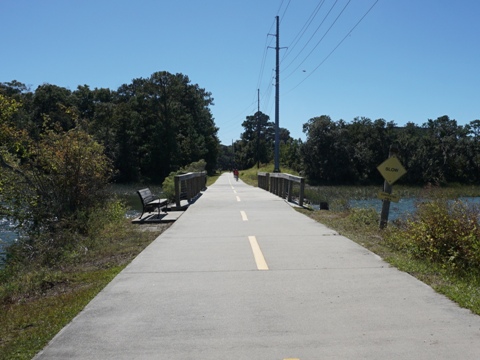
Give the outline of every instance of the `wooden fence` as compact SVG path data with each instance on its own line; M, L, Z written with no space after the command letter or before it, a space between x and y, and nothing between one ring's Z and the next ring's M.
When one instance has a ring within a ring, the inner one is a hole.
M298 205L303 207L304 200L305 182L305 178L283 173L273 173L257 172L258 182L258 187L270 192L285 199L292 203L294 197L298 197Z
M201 172L193 172L180 175L175 175L174 179L175 187L175 202L177 207L181 207L181 200L187 200L189 203L199 195L202 190L205 190L206 186L207 175L205 171Z

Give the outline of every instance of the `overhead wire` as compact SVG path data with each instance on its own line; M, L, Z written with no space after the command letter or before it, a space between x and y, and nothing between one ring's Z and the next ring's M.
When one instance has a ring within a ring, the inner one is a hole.
M286 6L282 15L283 16L280 16L281 21L284 18L285 14L287 11L291 2L291 0L289 0ZM277 16L279 12L278 10L277 14ZM282 2L283 4L283 1ZM279 9L280 11L280 8Z
M294 38L291 43L292 45L288 46L287 49L288 49L281 60L281 63L287 58L290 53L292 53L295 48L300 40L308 29L320 10L325 2L325 0L320 0L318 4L316 6L307 20Z
M311 36L300 51L295 57L285 68L285 70L289 68L292 64L300 55L316 34L323 24L328 16L335 6L338 1L339 0L336 0L315 31ZM285 60L287 57L293 50L302 36L303 36L310 25L320 10L323 5L325 1L326 0L322 0L317 6L317 7L312 14L309 19L312 18L303 32L302 31L300 36L299 38L297 33L298 40L296 40L295 44L287 51L283 60ZM303 26L305 27L307 23Z
M370 12L378 2L380 0L375 0L375 1L372 5L359 20L342 39L332 50L307 76L301 81L293 88L288 91L288 93L289 93L294 90L299 86L313 74L319 67L323 65L328 58L332 55L351 34L355 29L363 20Z
M348 1L337 16L330 26L323 35L313 48L307 55L293 71L288 75L284 78L286 79L288 78L296 72L301 66L311 55L316 49L330 31L348 6L352 0L348 0ZM333 8L337 2L339 0L337 0L332 7L327 16Z
M267 33L265 43L264 50L260 67L260 71L257 83L257 89L261 89L263 74L264 70L269 46L270 45L272 40L270 36L269 37ZM275 24L275 21L273 21L271 26L270 27L269 34ZM270 43L269 41L270 38Z
M269 108L271 96L273 89L275 76L273 75L268 77L268 81L265 88L264 82L265 70L267 59L268 51L273 40L271 32L275 22L275 20L271 26L265 42L265 47L263 52L254 100L240 113L236 117L244 115L249 109L253 109L255 113L260 89L260 97L262 108L262 112L266 113L265 109ZM282 61L284 61L293 54L293 50L296 48L319 13L325 3L325 0L320 0L294 39L290 44L293 44L285 54ZM355 29L375 6L379 0L376 0L373 4L354 26L348 32L345 36L321 62L299 83L295 87L288 91L288 93L294 90L308 78L327 60ZM287 75L285 79L293 75L305 62L317 48L340 18L352 0L348 0L329 27L315 45L292 72ZM317 28L293 59L286 67L286 69L292 66L299 57L314 38L332 12L339 0L335 0ZM284 8L285 0L281 0L280 6L277 11L277 17L283 9L280 22L284 19L291 2L291 0L288 1ZM274 68L271 72L274 73Z

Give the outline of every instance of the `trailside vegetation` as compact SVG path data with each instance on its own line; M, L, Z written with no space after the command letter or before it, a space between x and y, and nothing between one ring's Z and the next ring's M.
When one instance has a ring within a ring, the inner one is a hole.
M378 225L380 218L374 208L347 208L335 211L322 211L298 210L328 226L379 255L387 262L421 280L440 293L444 294L461 306L470 310L480 316L480 221L478 214L480 210L478 205L470 204L453 199L446 199L442 189L434 189L435 193L425 194L430 200L418 202L418 210L407 218L394 221L388 228L381 230Z
M16 129L26 132L33 139L37 141L46 129L44 123L47 118L49 125L67 132L81 123L83 130L102 146L114 169L114 179L118 182L147 182L160 184L170 172L175 171L191 163L204 159L206 163L206 170L211 174L216 168L216 163L219 153L218 131L210 107L214 105L212 94L196 84L192 84L186 75L162 71L154 73L146 78L137 78L117 89L98 88L92 89L87 85L78 86L74 91L52 84L42 84L32 91L23 84L15 81L0 83L0 94L7 101L22 105L12 114L11 121Z
M376 167L388 158L390 146L395 146L398 150L397 155L408 173L399 180L398 184L417 185L433 184L441 186L454 183L473 184L480 182L480 120L474 120L465 125L460 125L454 120L445 115L434 120L429 119L421 125L410 123L399 127L395 122L382 119L372 120L365 117L358 117L349 122L343 120L333 121L327 114L307 120L303 125L306 141L292 139L288 130L280 128L280 166L293 169L306 177L311 185L366 185L383 183L383 180ZM243 124L244 130L240 139L229 147L222 148L221 165L225 168L236 168L245 169L273 162L274 125L265 114L258 112L252 116L247 116Z
M307 138L301 150L305 174L312 182L323 184L362 184L381 183L382 179L376 167L388 158L390 145L395 145L398 149L398 156L408 173L400 179L399 183L414 185L432 184L443 185L450 183L478 183L480 179L480 120L475 120L464 126L458 125L457 121L444 116L428 121L420 126L411 123L399 128L393 121L387 122L382 119L373 121L367 118L355 118L350 124L342 120L335 122L325 115L308 120L304 127Z

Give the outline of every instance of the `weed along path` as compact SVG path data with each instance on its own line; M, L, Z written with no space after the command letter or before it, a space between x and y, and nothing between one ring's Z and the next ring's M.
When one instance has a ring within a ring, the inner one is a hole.
M377 256L332 230L295 211L283 200L265 191L234 181L232 174L224 174L167 230L148 247L127 267L68 325L67 325L35 359L236 359L260 360L273 359L480 359L480 317L463 309L414 278L391 267Z

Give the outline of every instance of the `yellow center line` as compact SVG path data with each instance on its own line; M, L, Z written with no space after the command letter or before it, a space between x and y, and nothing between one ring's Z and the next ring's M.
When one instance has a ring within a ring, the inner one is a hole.
M249 240L257 267L258 270L269 270L268 266L261 250L255 236L248 236Z
M243 221L248 221L247 215L246 215L245 211L240 211L241 215Z

